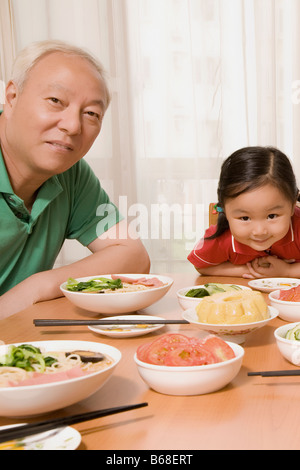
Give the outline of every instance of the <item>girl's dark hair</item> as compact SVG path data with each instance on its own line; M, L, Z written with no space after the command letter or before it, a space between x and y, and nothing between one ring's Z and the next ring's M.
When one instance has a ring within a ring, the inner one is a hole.
M267 184L271 184L284 194L287 199L293 204L298 200L299 193L295 177L292 166L287 156L278 149L271 147L247 147L236 151L223 162L221 169L218 187L218 203L219 213L216 232L207 239L216 238L229 228L229 225L224 210L224 206L227 199L236 197L243 193L258 188Z

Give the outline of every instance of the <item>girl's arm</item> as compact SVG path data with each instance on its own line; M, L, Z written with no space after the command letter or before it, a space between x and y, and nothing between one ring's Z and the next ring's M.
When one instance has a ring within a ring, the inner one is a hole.
M252 276L247 265L235 265L230 262L225 262L218 265L205 268L196 268L199 273L203 275L222 276L237 277L252 278Z

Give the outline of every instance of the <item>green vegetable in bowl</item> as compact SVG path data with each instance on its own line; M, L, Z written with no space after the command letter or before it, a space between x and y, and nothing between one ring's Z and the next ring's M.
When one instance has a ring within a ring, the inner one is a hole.
M293 328L287 331L285 338L291 340L293 340L300 341L300 323Z
M201 298L210 295L208 291L204 288L192 288L194 289L190 289L185 295L186 297Z
M102 277L94 278L88 281L78 281L72 278L69 278L66 285L66 289L70 291L77 292L100 292L106 289L115 290L123 287L121 279L117 279L113 280L108 278Z
M40 349L32 345L28 344L22 344L24 345L16 346L12 345L8 347L7 353L2 357L0 357L0 367L18 367L23 369L27 371L34 371L35 369L34 365L39 365L39 371L43 372L47 366L50 366L58 360L53 357L46 356L41 353Z
M187 297L201 298L207 296L214 295L212 294L224 292L232 290L241 290L241 287L236 285L225 284L213 283L207 283L202 287L190 289L185 295Z
M226 292L226 291L235 290L241 290L241 287L236 285L227 284L211 283L207 283L209 284L205 284L205 287L208 291L210 295L217 293Z

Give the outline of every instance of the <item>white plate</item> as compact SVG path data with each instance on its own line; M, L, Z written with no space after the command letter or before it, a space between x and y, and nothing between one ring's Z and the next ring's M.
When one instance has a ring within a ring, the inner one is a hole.
M258 279L249 281L248 284L251 287L257 290L259 290L263 292L269 293L275 290L282 289L289 289L296 286L300 284L300 279L294 278L267 278L263 279Z
M270 321L277 317L279 312L276 308L268 306L268 309L270 316L269 318L257 322L253 322L245 324L242 323L238 324L217 324L199 323L197 313L195 307L184 311L182 315L185 320L203 330L208 332L219 336L226 341L231 341L237 343L243 343L245 340L247 334L255 331L260 328L264 326Z
M79 445L81 441L81 435L77 430L71 427L64 427L38 434L17 439L8 443L0 443L0 450L75 450ZM10 428L19 425L3 426L0 429Z
M140 325L138 320L164 320L164 318L155 316L145 315L121 315L123 316L108 317L107 320L112 320L116 321L115 325L102 325L91 327L92 326L87 327L92 331L96 333L112 337L116 337L121 338L138 336L145 335L164 327L164 324L153 325ZM118 325L118 320L132 320L136 321L136 325ZM105 320L105 318L102 319Z

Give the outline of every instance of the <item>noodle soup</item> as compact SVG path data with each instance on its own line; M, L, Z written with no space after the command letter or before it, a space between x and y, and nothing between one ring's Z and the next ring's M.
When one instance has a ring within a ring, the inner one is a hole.
M121 352L115 347L102 343L90 341L62 340L54 340L25 343L40 349L45 357L51 358L58 355L75 351L91 352L97 354L104 355L108 362L104 360L98 363L88 364L80 364L55 372L48 371L38 372L34 369L25 372L21 382L17 385L4 386L0 387L0 416L15 417L22 418L46 413L67 407L87 398L99 390L110 378L121 359ZM0 358L6 355L10 347L14 345L3 345L0 349ZM79 359L71 356L67 361L72 361L72 366ZM64 369L67 362L64 357L62 365L58 360L59 365ZM34 380L30 383L31 377L26 374L34 375ZM14 346L19 346L23 343L19 343ZM42 370L45 366L41 364Z
M18 346L10 345L7 352L0 360L0 387L7 387L36 385L66 380L79 377L105 369L113 364L113 359L106 355L89 351L75 351L69 352L59 351L43 353L38 347L28 344Z
M117 275L90 276L76 279L70 278L59 287L68 300L78 307L93 312L109 315L115 315L137 311L148 307L162 298L166 294L173 284L173 279L165 276L155 275L127 274Z

